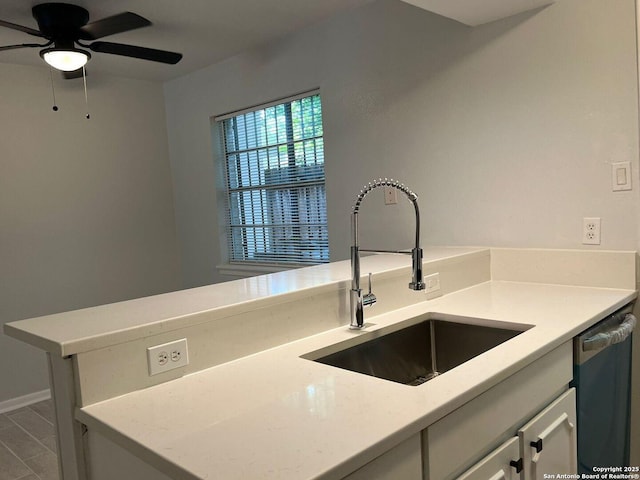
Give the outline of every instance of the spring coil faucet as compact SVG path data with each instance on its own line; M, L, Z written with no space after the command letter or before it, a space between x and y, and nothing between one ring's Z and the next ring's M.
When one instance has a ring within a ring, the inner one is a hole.
M371 274L369 274L369 290L368 294L363 294L360 285L360 251L358 237L358 215L362 201L371 190L381 187L392 187L405 194L413 204L415 211L415 247L411 250L412 260L412 280L409 284L409 288L416 291L425 289L422 271L422 250L420 246L420 218L417 200L418 196L403 184L393 179L380 178L363 187L358 196L352 210L352 233L353 243L351 247L351 265L352 277L350 295L351 324L350 329L361 329L364 325L363 307L373 305L377 299L371 291ZM389 253L388 251L363 249L362 251L384 253ZM409 252L396 252L400 254Z

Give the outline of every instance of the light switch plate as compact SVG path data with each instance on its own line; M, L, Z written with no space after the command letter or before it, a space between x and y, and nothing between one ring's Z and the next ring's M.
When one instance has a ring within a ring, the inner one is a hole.
M626 191L632 189L631 180L631 166L630 162L619 162L611 164L612 168L612 191Z

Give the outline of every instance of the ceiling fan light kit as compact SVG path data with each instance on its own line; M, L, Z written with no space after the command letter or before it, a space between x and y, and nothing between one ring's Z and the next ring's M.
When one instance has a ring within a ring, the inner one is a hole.
M169 64L177 64L183 56L178 53L131 45L96 40L104 37L153 25L146 18L131 12L125 12L95 21L89 23L89 12L80 6L64 3L43 3L32 7L32 14L38 25L39 30L5 21L0 19L0 26L20 31L47 41L43 44L28 43L0 46L0 51L33 47L46 48L39 53L44 61L54 68L66 72L75 71L83 67L91 57L89 51L122 56ZM93 43L80 43L88 41Z
M0 51L24 48L43 48L40 52L41 58L51 67L62 72L66 79L83 77L85 100L87 107L86 119L89 119L85 65L92 56L86 49L99 53L109 54L169 64L176 64L181 60L182 54L173 52L131 45L96 40L111 35L151 26L151 22L145 18L132 12L125 12L95 21L89 22L89 12L80 6L64 3L43 3L32 7L32 14L38 25L38 30L6 21L0 19L0 26L19 31L43 39L46 43L28 43L0 46ZM53 101L53 111L59 111L55 99L55 91L52 76L51 82ZM81 43L88 41L92 43Z
M47 64L56 69L65 72L70 72L75 71L83 67L91 57L90 53L80 49L74 48L48 48L41 51L40 55Z

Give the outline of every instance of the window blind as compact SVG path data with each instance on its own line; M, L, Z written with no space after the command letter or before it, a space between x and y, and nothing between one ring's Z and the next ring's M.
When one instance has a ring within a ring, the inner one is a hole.
M326 204L321 98L318 93L301 96L222 118L219 122L223 142L226 180L226 229L230 263L305 265L329 262L329 255Z

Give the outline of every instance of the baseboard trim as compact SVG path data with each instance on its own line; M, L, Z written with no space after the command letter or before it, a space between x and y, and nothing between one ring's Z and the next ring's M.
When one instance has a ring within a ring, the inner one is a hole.
M23 396L10 399L0 402L0 414L14 410L51 398L51 394L49 389L44 390L28 394Z

